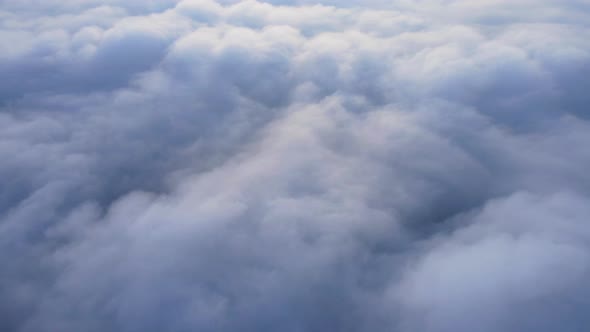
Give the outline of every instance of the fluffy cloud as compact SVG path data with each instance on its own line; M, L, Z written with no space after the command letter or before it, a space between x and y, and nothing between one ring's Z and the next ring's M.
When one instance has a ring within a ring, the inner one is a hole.
M0 10L0 170L0 259L0 329L4 331L417 331L580 331L589 325L590 221L590 152L584 148L590 141L586 88L590 83L590 8L582 1L395 1L211 1L6 1Z

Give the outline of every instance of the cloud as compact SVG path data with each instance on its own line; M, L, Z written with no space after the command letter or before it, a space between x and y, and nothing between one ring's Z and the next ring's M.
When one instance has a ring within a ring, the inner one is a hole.
M558 329L573 331L584 329L588 322L585 314L587 291L585 278L588 274L588 234L585 223L588 217L586 198L566 193L558 193L547 196L537 196L527 193L517 193L506 198L495 200L486 205L483 210L470 218L472 224L441 241L426 253L405 277L394 292L404 308L409 312L407 320L408 328L432 331L451 331L477 328L487 331L535 329L541 331L551 331Z
M584 148L590 141L586 90L590 57L586 5L581 2L535 1L536 15L523 5L504 1L335 2L186 0L182 1L7 1L0 12L0 85L0 257L4 263L0 276L0 325L2 331L422 331L579 331L588 325L588 209L585 203L590 197L589 153Z

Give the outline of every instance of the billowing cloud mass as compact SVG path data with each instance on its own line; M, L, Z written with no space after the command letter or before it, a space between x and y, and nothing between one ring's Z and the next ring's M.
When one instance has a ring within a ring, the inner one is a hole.
M8 332L158 332L209 331L276 332L456 332L587 331L590 324L590 4L584 0L498 0L342 1L86 0L0 0L0 330Z

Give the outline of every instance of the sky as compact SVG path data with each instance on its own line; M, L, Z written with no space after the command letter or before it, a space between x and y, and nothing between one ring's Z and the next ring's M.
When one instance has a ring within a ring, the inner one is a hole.
M586 332L590 323L590 49L590 3L586 0L319 0L141 0L0 0L0 330L8 332L193 332L523 332Z

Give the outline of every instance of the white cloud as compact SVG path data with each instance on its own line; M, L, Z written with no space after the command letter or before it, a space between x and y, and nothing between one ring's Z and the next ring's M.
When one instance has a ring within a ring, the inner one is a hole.
M10 331L394 331L577 331L587 326L588 228L583 222L590 214L584 203L590 196L589 154L583 147L590 142L586 91L590 54L584 2L432 1L361 2L251 1L6 1L0 13L0 75L5 78L0 84L0 217L0 256L5 263L0 276L0 330Z

